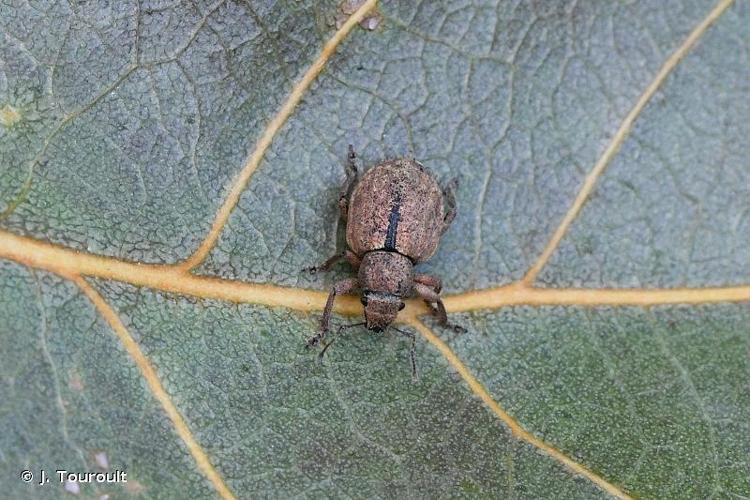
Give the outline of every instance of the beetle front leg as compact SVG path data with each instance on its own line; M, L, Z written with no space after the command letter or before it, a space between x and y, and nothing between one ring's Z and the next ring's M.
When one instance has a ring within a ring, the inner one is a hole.
M414 282L423 284L434 290L439 295L443 287L440 278L431 275L425 274L416 274L414 277Z
M334 255L318 266L313 266L302 270L306 271L313 275L321 271L325 272L328 271L337 263L342 260L346 260L351 265L355 271L358 270L360 263L360 258L348 249L343 252Z
M443 192L446 205L446 211L441 231L441 235L446 231L456 216L457 210L455 194L458 187L458 177L455 177L444 187Z
M352 278L337 282L332 288L327 300L320 323L320 331L306 342L306 347L312 347L321 341L329 330L331 312L334 302L336 296L350 293L358 287L358 281Z
M433 313L437 318L439 322L442 326L451 328L458 333L463 333L467 330L459 325L449 323L446 310L442 300L437 290L423 283L415 280L414 289L418 296L424 300L433 309ZM439 279L425 275L420 275L421 279L431 278L437 281L437 285L439 286ZM433 302L435 304L434 309L432 306Z
M356 164L356 154L352 145L350 143L348 150L348 155L346 169L346 179L340 190L338 203L339 205L341 219L346 221L348 216L348 206L353 186L356 184L358 177L358 170Z

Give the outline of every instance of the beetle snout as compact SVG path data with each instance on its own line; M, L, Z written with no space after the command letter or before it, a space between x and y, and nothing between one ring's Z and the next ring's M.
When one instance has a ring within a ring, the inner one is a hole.
M396 318L401 302L399 298L390 294L376 293L369 292L363 297L364 311L366 327L373 332L383 332Z
M377 333L383 332L390 322L388 317L378 312L365 310L366 328L371 331Z

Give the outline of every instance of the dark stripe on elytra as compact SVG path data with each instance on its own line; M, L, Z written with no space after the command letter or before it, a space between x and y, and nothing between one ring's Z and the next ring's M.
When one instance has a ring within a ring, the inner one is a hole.
M396 250L396 242L398 225L400 218L400 196L396 196L394 203L391 208L391 211L389 217L389 222L386 235L385 246L384 245L385 250L394 251Z

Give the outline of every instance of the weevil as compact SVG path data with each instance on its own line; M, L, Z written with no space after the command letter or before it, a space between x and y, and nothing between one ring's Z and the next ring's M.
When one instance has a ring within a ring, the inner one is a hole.
M445 308L441 298L441 280L434 276L414 272L414 266L429 259L436 251L441 237L450 226L457 213L455 194L458 184L456 177L441 188L432 172L414 159L400 158L383 161L369 169L360 179L354 149L350 144L346 166L346 179L340 190L338 203L341 218L345 221L347 249L333 256L320 265L306 269L312 273L328 270L339 261L346 260L358 273L356 278L345 279L335 283L330 292L322 315L319 332L307 341L307 348L322 342L329 329L331 312L336 296L360 290L365 321L347 327L364 325L373 332L381 332L388 328L405 306L403 299L418 296L427 302L442 325L449 325ZM412 340L410 354L413 375L416 376L415 349L415 337L413 333L392 328ZM323 348L322 354L331 345L332 341Z

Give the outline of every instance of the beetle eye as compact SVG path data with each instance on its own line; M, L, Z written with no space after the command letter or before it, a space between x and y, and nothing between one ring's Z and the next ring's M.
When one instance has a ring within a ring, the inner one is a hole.
M360 301L363 306L367 306L368 300L366 296L362 296Z
M404 309L405 307L405 303L402 302L400 305L398 310L400 311Z

